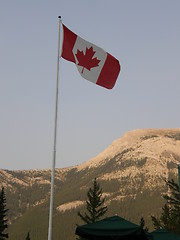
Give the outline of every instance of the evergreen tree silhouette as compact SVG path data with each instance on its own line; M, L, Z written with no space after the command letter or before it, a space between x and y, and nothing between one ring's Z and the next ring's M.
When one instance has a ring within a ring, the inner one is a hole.
M102 198L102 188L100 188L100 184L96 181L96 177L93 182L93 186L92 188L90 187L87 193L87 199L86 203L87 213L86 211L83 215L79 212L78 211L78 216L86 223L90 223L95 222L101 218L107 211L107 206L104 206L105 198Z
M8 222L6 214L7 214L8 209L6 209L6 200L5 196L4 187L3 187L0 193L0 240L3 240L8 238L7 227L8 229L8 225L7 221Z
M153 223L155 229L159 229L161 228L178 233L180 233L180 197L179 186L173 179L165 182L169 188L170 192L170 194L166 194L163 196L166 201L166 202L162 209L162 213L159 219L153 216L151 216Z
M30 240L30 236L29 231L26 238L26 240Z

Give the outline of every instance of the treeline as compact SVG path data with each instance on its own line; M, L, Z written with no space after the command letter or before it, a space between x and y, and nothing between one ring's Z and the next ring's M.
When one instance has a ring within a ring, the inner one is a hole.
M61 212L55 211L53 222L53 235L55 239L61 238L62 239L75 239L75 230L77 225L81 225L85 222L91 222L96 220L105 216L111 216L117 214L122 217L135 223L140 224L140 219L143 226L147 223L152 223L144 227L148 228L154 226L155 229L163 228L180 234L180 196L178 184L173 180L167 181L166 184L169 189L169 193L164 195L164 204L162 198L162 209L155 215L154 210L154 206L158 201L160 197L160 192L158 188L157 191L150 192L150 190L146 190L142 193L138 193L135 198L127 199L112 200L109 205L108 200L106 197L102 197L102 189L104 190L103 184L103 180L97 184L96 177L93 182L93 186L85 193L84 200L86 199L86 205L80 208L69 211ZM47 238L48 220L48 215L49 203L45 204L46 205L36 207L28 211L20 218L18 222L11 227L11 234L9 234L10 239L17 240L28 240L31 238L41 240ZM8 236L8 220L7 216L8 210L6 207L6 199L4 189L3 187L0 193L0 240L5 240ZM93 197L98 199L101 204L93 199ZM99 212L97 211L96 206L100 206ZM99 214L99 218L98 215L93 215L94 213ZM149 216L144 220L144 216ZM104 203L108 203L105 206ZM148 208L146 207L148 203Z

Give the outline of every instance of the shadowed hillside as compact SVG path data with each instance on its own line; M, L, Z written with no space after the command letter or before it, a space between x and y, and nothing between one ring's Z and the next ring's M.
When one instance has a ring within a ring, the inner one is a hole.
M164 180L173 178L177 181L177 165L180 161L180 129L143 129L129 132L114 142L103 152L96 157L80 165L71 168L61 169L56 169L54 209L53 234L54 239L76 239L74 233L77 224L83 224L77 216L77 211L82 211L85 207L86 193L91 184L95 176L103 189L108 209L107 216L117 214L136 223L140 223L140 218L144 217L147 226L152 230L151 215L159 216L163 202L161 195L167 191ZM12 171L0 170L0 185L5 187L7 201L11 225L9 229L10 240L24 240L29 230L32 239L39 240L47 238L49 204L50 180L51 170Z

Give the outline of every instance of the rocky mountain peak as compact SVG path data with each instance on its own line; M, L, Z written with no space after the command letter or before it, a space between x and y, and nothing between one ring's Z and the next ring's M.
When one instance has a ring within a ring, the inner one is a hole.
M119 153L127 151L127 153L125 156L127 159L135 157L135 158L151 157L156 156L155 159L159 156L164 157L164 162L161 163L166 165L166 156L168 159L170 158L177 163L179 161L180 163L180 129L141 129L139 130L134 130L126 133L120 138L116 140L104 151L94 158L89 160L86 162L77 166L78 170L81 170L88 167L89 168L96 167L104 163L115 156ZM131 148L131 151L126 150ZM158 157L157 161L160 161Z

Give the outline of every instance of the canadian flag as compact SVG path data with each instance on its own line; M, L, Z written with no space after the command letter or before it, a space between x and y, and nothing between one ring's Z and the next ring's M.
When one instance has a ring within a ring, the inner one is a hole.
M118 60L114 57L105 51L101 48L85 40L78 36L70 30L63 24L63 39L62 52L61 56L67 60L75 63L81 76L86 79L92 82L108 89L112 89L114 86L120 71L120 65Z

